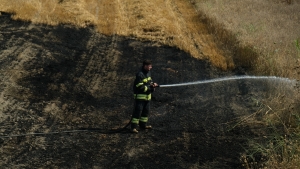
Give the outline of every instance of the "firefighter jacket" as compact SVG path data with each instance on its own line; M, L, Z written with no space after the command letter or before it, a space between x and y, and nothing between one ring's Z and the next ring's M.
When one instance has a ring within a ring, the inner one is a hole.
M150 71L147 71L142 68L136 75L136 79L135 79L133 87L134 95L134 99L140 100L144 100L149 101L151 100L151 94L153 91L153 90L150 86L150 85L152 82L151 75Z

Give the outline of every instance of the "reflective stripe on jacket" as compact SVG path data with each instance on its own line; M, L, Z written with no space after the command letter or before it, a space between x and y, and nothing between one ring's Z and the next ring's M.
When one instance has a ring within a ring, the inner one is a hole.
M152 82L151 75L150 71L146 72L148 71L143 70L143 67L136 75L136 79L135 79L133 87L134 95L134 99L143 100L151 100L151 92L150 85Z

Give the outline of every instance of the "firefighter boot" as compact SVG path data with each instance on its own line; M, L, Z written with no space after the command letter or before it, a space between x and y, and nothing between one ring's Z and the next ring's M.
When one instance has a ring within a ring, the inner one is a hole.
M148 125L144 122L139 122L139 125L141 129L152 129L152 126L150 125Z
M137 124L133 123L131 123L131 127L130 131L133 133L138 133L138 130L135 128L137 128Z

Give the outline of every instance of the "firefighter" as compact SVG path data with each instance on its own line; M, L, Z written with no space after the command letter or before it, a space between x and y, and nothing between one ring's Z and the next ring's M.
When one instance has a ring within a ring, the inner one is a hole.
M136 79L135 79L133 87L134 95L135 102L134 111L132 115L131 126L131 132L135 133L139 133L138 132L137 128L139 125L140 129L152 129L152 125L147 125L149 112L150 112L150 107L151 93L155 92L155 87L159 87L157 83L153 83L151 76L150 70L152 69L152 65L151 61L147 60L145 60L141 69L136 75Z

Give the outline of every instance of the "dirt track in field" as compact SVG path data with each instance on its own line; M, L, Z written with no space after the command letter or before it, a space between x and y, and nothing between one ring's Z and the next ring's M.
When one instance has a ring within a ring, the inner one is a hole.
M212 66L207 60L200 60L181 50L152 41L143 41L128 37L115 35L111 36L98 33L92 28L78 28L66 25L50 26L11 20L9 14L3 13L0 17L0 65L0 132L2 136L36 133L62 132L53 134L20 136L8 138L0 137L0 168L241 168L240 155L245 152L243 148L249 137L257 137L257 131L244 126L236 125L241 117L254 113L258 109L252 99L262 99L267 91L267 86L259 82L238 81L172 88L161 88L154 92L149 121L154 126L154 130L132 134L125 130L121 132L112 134L104 134L98 131L84 131L64 132L85 128L106 130L123 127L129 122L133 107L131 87L136 72L139 68L142 59L152 59L154 67L152 73L153 79L160 84L170 84L243 74L243 71L225 72Z

